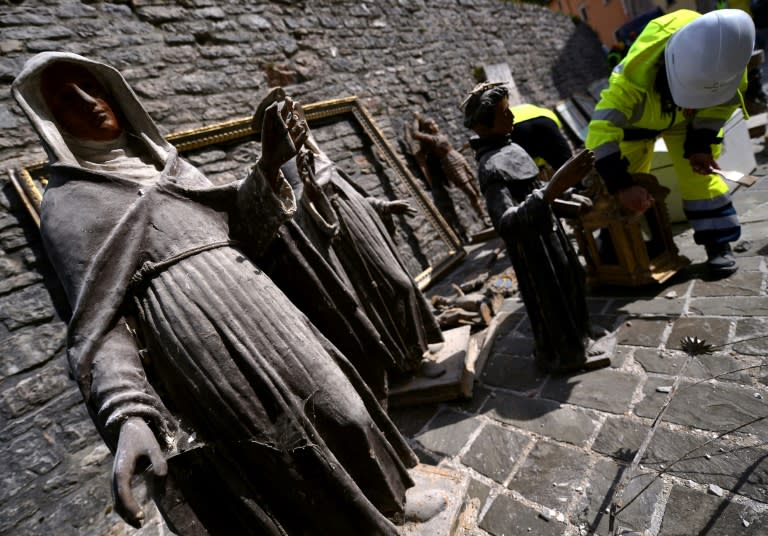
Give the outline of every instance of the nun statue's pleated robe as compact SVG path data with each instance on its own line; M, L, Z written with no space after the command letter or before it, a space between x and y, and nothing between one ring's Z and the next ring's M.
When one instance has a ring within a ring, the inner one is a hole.
M46 250L73 307L68 332L68 353L71 367L97 428L114 451L123 421L136 417L146 420L165 450L170 476L153 492L166 521L180 534L354 535L397 534L387 516L402 512L406 488L413 484L405 470L417 460L348 360L321 334L243 251L263 251L277 229L295 210L294 194L284 179L274 191L255 168L246 180L216 188L165 141L120 74L109 66L67 53L43 53L30 60L14 84L13 93L40 135L50 158L49 179L41 211L41 230ZM40 95L38 79L43 68L55 61L69 61L87 67L113 96L128 124L126 138L105 148L109 158L94 158L94 143L74 150L70 139L58 129ZM158 169L150 178L120 167L120 162L138 160Z
M329 204L339 230L332 243L318 248L332 249L337 259L333 264L353 288L359 303L378 332L384 344L394 359L393 372L406 373L418 370L429 344L443 341L443 336L431 307L408 270L382 220L381 208L389 202L366 195L339 169L322 150L314 147L309 178L316 193ZM302 199L305 210L305 220L313 220L316 227L322 227L327 221L316 202L310 205L306 194ZM321 233L316 233L318 244L324 241Z

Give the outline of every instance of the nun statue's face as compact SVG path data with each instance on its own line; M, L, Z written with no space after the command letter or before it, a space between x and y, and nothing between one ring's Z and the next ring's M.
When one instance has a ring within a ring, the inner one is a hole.
M68 62L57 62L46 68L42 75L41 91L46 103L58 124L71 135L81 139L97 141L106 141L113 140L121 134L122 128L111 97L94 75L85 68L77 64Z

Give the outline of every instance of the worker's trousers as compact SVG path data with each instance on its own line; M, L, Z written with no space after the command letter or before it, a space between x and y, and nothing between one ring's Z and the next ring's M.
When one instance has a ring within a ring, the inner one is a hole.
M685 214L694 231L694 241L698 244L720 244L737 240L740 236L741 230L737 214L732 204L728 186L722 178L715 174L702 175L694 172L687 158L683 156L686 125L682 123L662 133L677 178ZM649 173L651 168L653 153L654 140L623 141L620 145L621 152L629 161L628 172L633 173L641 172ZM717 158L721 152L722 144L712 145L712 154Z

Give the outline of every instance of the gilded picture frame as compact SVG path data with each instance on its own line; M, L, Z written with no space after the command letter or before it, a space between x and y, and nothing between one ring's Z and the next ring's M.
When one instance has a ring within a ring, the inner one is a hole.
M398 224L410 238L396 241L401 253L419 260L411 262L411 274L421 289L425 289L464 257L466 253L460 240L445 221L425 191L395 151L373 119L371 115L356 96L336 99L302 105L310 128L314 134L329 124L345 121L362 138L361 142L369 152L374 153L379 175L385 176L390 185L389 191L406 200L418 211L415 217L398 216ZM183 157L211 147L241 143L257 139L259 133L251 126L251 116L249 116L190 130L170 134L167 138ZM39 162L16 170L9 170L10 179L35 223L40 225L39 212L46 181L45 174L45 162ZM418 230L408 228L411 220ZM419 251L409 252L407 248L414 248ZM331 159L336 156L330 152Z

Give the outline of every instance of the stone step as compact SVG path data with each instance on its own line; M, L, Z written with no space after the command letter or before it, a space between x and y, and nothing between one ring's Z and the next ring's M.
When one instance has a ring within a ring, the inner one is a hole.
M457 471L428 465L420 464L408 472L417 484L406 492L406 515L412 519L416 517L422 521L411 520L399 527L399 533L403 536L452 536L460 534L462 514L466 506L470 477ZM443 507L436 514L432 515L436 504ZM413 505L417 500L419 505Z

